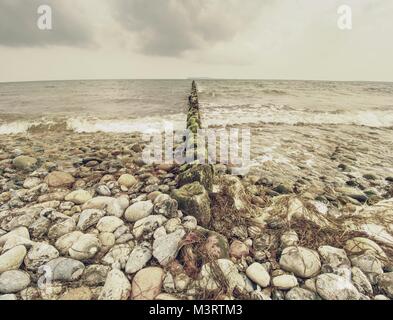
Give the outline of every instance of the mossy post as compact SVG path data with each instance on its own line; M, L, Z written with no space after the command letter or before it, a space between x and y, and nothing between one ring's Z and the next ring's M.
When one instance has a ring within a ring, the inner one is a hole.
M185 214L195 216L200 224L203 226L209 225L211 219L210 200L208 195L212 190L214 175L214 171L212 166L207 164L202 164L197 160L189 164L185 165L181 168L181 172L178 177L178 185L179 189L173 191L173 197L178 200L180 208ZM195 150L193 159L197 159L198 148L197 143L197 136L198 130L202 128L197 87L195 81L193 81L191 91L189 98L187 117L187 127L189 135L189 139L185 142L188 148L193 145Z

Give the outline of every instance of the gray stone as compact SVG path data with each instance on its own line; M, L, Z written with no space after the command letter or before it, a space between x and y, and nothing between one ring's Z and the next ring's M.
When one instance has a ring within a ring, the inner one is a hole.
M357 267L354 267L351 269L352 273L352 282L359 292L366 295L370 295L373 294L373 289L371 284L366 275Z
M164 216L158 215L153 215L139 220L134 224L133 231L134 236L138 239L142 237L142 236L146 239L147 239L151 238L153 234L156 229L163 225L167 220Z
M105 232L112 233L121 226L125 224L124 223L120 218L113 216L108 216L101 218L97 224L96 228L101 232Z
M59 253L57 249L51 245L43 242L35 243L32 247L28 252L24 260L25 265L28 270L35 271L40 267L50 261L58 257Z
M7 294L17 293L21 291L27 287L30 283L30 277L28 273L23 271L15 270L10 270L12 271L7 271L1 274L0 277L0 293Z
M152 254L151 250L148 245L149 244L142 244L137 246L136 246L132 252L127 262L126 267L125 269L126 273L131 274L135 273L144 268L146 265L150 260L152 256Z
M25 257L27 252L25 247L23 246L17 246L2 254L0 257L0 274L6 271L18 269L21 265Z
M100 250L101 246L100 242L96 236L91 234L85 234L78 238L78 239L72 246L69 250L69 255L73 258L77 260L81 260L81 261L90 259L94 257L97 253Z
M104 211L97 209L87 209L82 212L79 218L79 220L77 226L80 230L84 231L91 227L96 225L103 216L104 218L105 213Z
M292 275L279 275L281 276L274 277L272 280L272 285L276 288L280 290L288 290L298 286L298 282L296 277Z
M318 253L312 250L306 248L300 247L286 247L281 254L280 263L281 268L289 272L293 272L297 276L304 278L310 278L315 276L319 273L321 268L321 264L320 259Z
M259 263L254 263L248 267L246 271L246 275L254 282L256 283L263 288L268 287L270 283L270 276L266 269Z
M316 282L316 286L317 292L323 299L328 300L359 300L361 297L361 295L353 284L348 280L344 278L334 274L322 274L317 277Z
M384 293L391 299L393 299L393 272L389 272L391 273L386 273L378 276L377 279L378 288Z
M186 234L184 230L180 229L172 233L161 238L156 239L153 244L153 256L157 259L160 264L164 266L174 259L175 259L180 248L180 243L183 238Z
M63 281L70 282L74 281L79 280L82 275L85 268L84 264L79 261L67 258L61 257L50 261L46 265L52 272L52 280L57 281Z
M100 286L104 285L105 282L108 274L111 269L107 266L101 265L91 265L87 267L86 268L83 274L82 282L87 285L95 287L96 286Z
M330 266L334 268L336 268L342 266L350 266L351 264L346 254L345 250L336 248L329 246L322 246L318 248L318 251L322 259L322 263Z
M297 287L292 289L286 294L286 300L299 300L303 301L308 300L316 300L319 298L318 297L314 292L301 288Z
M129 298L131 290L131 285L124 273L116 269L114 269L109 272L103 288L99 297L99 300L126 300Z
M132 204L126 211L125 214L125 219L130 222L135 222L139 220L147 217L153 213L153 204L150 200L148 201L143 201Z

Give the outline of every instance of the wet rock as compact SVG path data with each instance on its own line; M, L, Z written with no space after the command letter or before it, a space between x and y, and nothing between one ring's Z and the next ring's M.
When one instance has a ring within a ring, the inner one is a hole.
M79 218L79 220L77 226L80 230L84 231L91 227L96 225L103 216L104 218L105 213L104 211L97 209L87 209L82 212Z
M139 220L147 217L153 213L153 204L150 200L148 201L143 201L135 203L128 208L125 213L125 219L130 222L135 222Z
M179 189L173 191L173 197L178 203L179 207L186 215L190 215L195 217L201 226L207 226L211 220L211 216L210 201L209 196L207 192L202 185L197 182L193 182L195 183L185 185Z
M353 284L348 280L344 278L334 274L330 274L326 273L318 276L316 280L316 288L318 293L323 299L328 300L358 300L362 297Z
M16 169L26 171L32 171L35 167L37 164L37 159L34 158L29 156L25 156L21 155L13 159L13 165Z
M98 300L126 300L130 297L131 285L124 273L117 269L113 269L108 273L106 281Z
M141 270L136 274L132 282L132 287L131 298L134 300L153 300L160 294L163 282L164 276L164 272L161 268L155 267L150 267Z
M46 184L47 183L49 187L56 187L54 188L71 186L75 181L74 177L70 174L65 172L56 171L52 172L51 172L45 179Z
M248 267L246 271L246 275L254 282L256 283L263 288L268 287L270 283L270 275L262 265L258 263L254 263Z
M377 279L378 288L384 293L391 299L393 299L393 272L389 272L391 273L386 273L378 276Z
M27 254L24 260L25 265L28 270L35 271L39 269L43 265L59 256L59 253L57 249L51 245L44 242L41 242L34 244Z
M137 181L134 176L133 176L129 174L123 174L118 180L119 185L124 186L124 187L129 188L137 184Z
M155 240L153 244L153 255L158 261L161 265L165 266L176 257L179 251L180 247L180 243L183 238L186 234L184 230L180 229L170 234L165 236L164 236Z
M101 232L107 232L112 233L121 226L125 224L124 223L120 218L113 216L109 216L101 218L97 224L96 228Z
M346 254L345 250L336 248L329 246L322 246L318 248L318 251L322 259L322 263L330 266L336 268L342 266L350 266L351 264Z
M50 261L45 265L51 270L52 274L52 280L57 281L61 281L70 282L74 281L79 280L83 273L85 268L84 264L79 261L67 258L61 257Z
M306 289L300 288L297 287L290 290L286 295L286 300L303 300L301 301L310 300L317 300L318 298L318 296L313 292Z
M280 276L274 277L272 280L272 285L278 289L283 290L288 290L298 286L298 283L297 278L291 275L282 275Z
M72 246L69 250L69 255L74 259L84 261L82 260L87 260L93 258L100 249L101 245L99 239L98 241L97 237L91 234L85 234L81 236L78 239Z
M211 192L213 184L214 172L212 166L208 165L197 165L184 172L179 174L178 179L178 184L180 188L188 184L193 184L191 183L197 182L204 187L207 191Z
M23 271L15 270L11 270L0 274L0 293L7 294L17 293L21 291L27 287L30 283L30 277L28 273Z
M84 190L77 190L68 194L65 198L66 201L70 201L78 205L84 204L85 203L91 199L92 199L92 197L90 193Z
M312 250L306 248L300 247L286 247L281 254L280 263L281 268L289 272L293 272L297 276L304 278L310 278L316 276L319 272L321 268L321 264L320 259L318 253Z
M147 243L142 243L141 245L137 245L131 253L131 254L128 259L125 270L127 274L132 274L137 272L146 266L146 265L150 260L152 256L152 251L151 253L150 245Z

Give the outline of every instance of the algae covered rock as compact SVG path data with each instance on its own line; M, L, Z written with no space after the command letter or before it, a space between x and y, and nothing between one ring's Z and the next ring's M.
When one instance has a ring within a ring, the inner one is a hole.
M188 184L195 182L199 182L203 186L204 186L207 191L211 192L213 183L214 171L213 167L209 165L196 165L191 168L181 173L178 178L178 185L181 187Z
M209 196L207 192L203 186L198 182L193 182L195 183L185 185L179 189L173 191L173 198L178 201L179 207L186 215L193 215L202 226L206 226L210 223L211 217L210 201Z

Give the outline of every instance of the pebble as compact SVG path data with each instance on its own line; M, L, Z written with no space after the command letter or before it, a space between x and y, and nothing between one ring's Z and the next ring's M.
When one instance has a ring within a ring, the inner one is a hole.
M33 158L33 157L21 155L13 159L13 164L16 169L27 171L31 171L36 165L37 163L37 159Z
M54 188L71 186L75 181L74 177L70 174L65 172L55 171L50 173L49 174L45 179L46 184L47 183L49 187L56 187Z
M126 300L129 298L131 290L131 285L124 273L117 269L112 269L108 274L103 288L99 297L99 300Z
M135 203L128 208L125 213L125 219L130 222L135 222L142 219L147 217L153 213L153 204L150 200L148 201L143 201Z
M342 266L350 266L351 264L346 254L345 250L336 248L329 246L322 246L318 248L318 252L320 255L322 259L322 263L331 266L335 268Z
M133 176L129 174L122 174L118 180L119 185L123 186L127 188L129 188L137 184L137 181L134 176Z
M81 231L75 231L70 233L69 233L57 239L55 246L57 248L61 255L67 255L69 250L72 246L83 234Z
M180 248L180 243L186 233L182 228L170 234L154 240L153 246L153 255L163 267L166 265L176 257L178 252Z
M107 216L100 219L97 224L96 227L100 232L107 232L111 233L115 232L115 230L124 225L124 221L117 217L113 216Z
M377 279L378 288L391 299L393 299L393 272L389 272L391 273L386 273L378 276Z
M74 259L84 261L82 260L87 260L93 258L99 250L101 246L100 242L96 236L91 234L85 234L81 236L80 236L77 241L73 244L69 250L69 255Z
M334 274L330 274L326 273L318 276L316 280L316 289L318 293L323 299L328 300L359 300L361 296L357 289L351 282L344 278Z
M246 245L242 242L238 240L234 240L231 244L229 250L229 252L230 256L236 259L241 259L239 258L245 257L249 255L249 249L247 245Z
M84 204L85 203L91 199L92 199L92 197L90 193L84 190L77 190L68 194L65 198L66 201L69 201L74 203L78 205Z
M6 271L18 269L21 265L25 257L27 252L25 247L23 246L17 246L0 255L0 274Z
M17 293L21 291L27 287L30 283L30 276L27 272L16 270L11 270L0 274L0 293L7 294Z
M308 300L317 300L318 298L318 296L313 292L302 288L296 287L292 289L285 295L286 300L299 300L303 301Z
M84 231L91 227L96 225L102 217L104 217L105 213L104 211L97 209L89 209L85 210L80 214L79 219L77 226L79 230Z
M74 281L79 280L83 273L85 268L84 264L79 261L72 259L61 257L50 261L45 265L51 270L52 274L52 280L57 281L61 281L70 282Z
M281 257L279 261L281 268L289 272L293 272L297 276L304 278L310 278L316 276L320 272L321 266L321 262L318 253L312 250L306 248L300 247L288 247L283 250Z
M270 283L270 276L269 274L263 266L259 263L254 263L248 267L246 271L246 275L254 282L256 283L263 288L268 287Z
M137 245L133 250L130 255L126 265L125 270L127 274L133 274L145 267L152 257L152 253L151 250L147 244L145 243L146 244Z
M43 265L59 256L59 252L56 248L49 244L44 242L39 242L34 244L27 254L24 260L25 265L28 270L35 271L39 269Z
M104 285L108 274L111 269L107 266L96 264L92 264L94 265L87 266L84 271L82 281L85 284L93 287L100 286Z
M282 290L288 290L298 286L298 282L296 277L291 275L282 275L280 276L274 277L272 280L272 285L276 288Z
M133 279L132 283L132 287L131 298L134 300L154 300L161 292L164 276L164 272L162 268L156 267L150 267L143 269L138 272Z
M167 220L164 216L158 215L153 215L139 220L134 224L133 231L134 236L138 239L142 237L143 236L148 239L151 238L155 230L164 224Z

